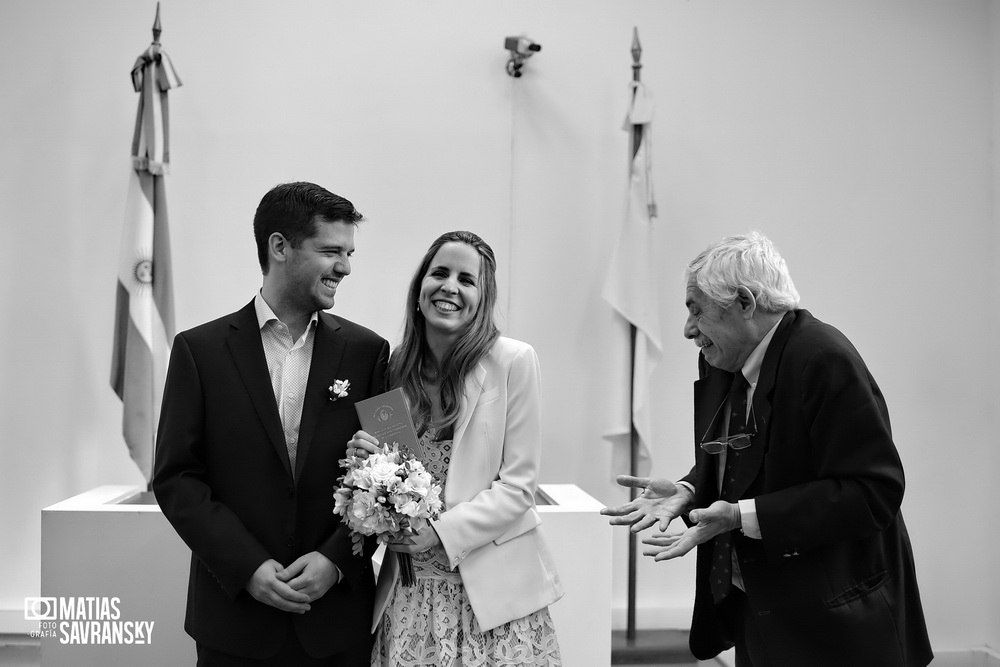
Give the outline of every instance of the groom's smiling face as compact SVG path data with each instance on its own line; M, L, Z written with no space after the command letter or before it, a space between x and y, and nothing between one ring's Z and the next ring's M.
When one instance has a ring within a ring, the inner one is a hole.
M319 219L315 222L315 234L301 242L298 248L289 248L287 275L287 297L298 302L305 312L330 309L334 306L337 289L341 281L351 273L351 257L355 249L355 226L348 222Z

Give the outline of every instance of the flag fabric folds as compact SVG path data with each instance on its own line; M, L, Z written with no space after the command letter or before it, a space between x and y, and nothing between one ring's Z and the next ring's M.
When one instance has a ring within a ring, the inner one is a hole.
M168 172L169 156L169 131L168 90L182 85L167 54L163 52L156 40L137 59L131 73L134 90L140 94L131 154L134 169L156 175L162 175Z
M171 341L175 332L169 235L164 178L169 166L168 91L182 84L155 37L159 31L157 18L153 44L137 59L132 75L134 88L140 95L131 155L132 161L120 251L111 375L111 385L123 403L123 434L131 456L148 482L151 478L156 430Z
M615 474L627 473L629 469L631 426L635 425L639 441L638 475L648 475L651 465L650 448L652 425L652 410L649 393L650 378L662 355L654 220L657 214L652 185L651 164L651 124L653 116L653 96L642 83L633 80L631 100L624 127L632 138L640 132L639 148L632 154L634 140L629 143L630 157L626 215L610 265L602 295L614 309L627 341L631 325L635 327L634 358L631 370L631 410L629 410L629 369L626 361L621 391L616 392L617 405L612 405L614 422L605 437L612 442L612 465Z

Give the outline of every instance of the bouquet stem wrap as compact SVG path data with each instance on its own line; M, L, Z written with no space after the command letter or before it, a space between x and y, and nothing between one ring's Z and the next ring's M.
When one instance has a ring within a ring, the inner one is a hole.
M402 552L395 552L400 570L401 585L409 587L415 585L416 579L411 554Z

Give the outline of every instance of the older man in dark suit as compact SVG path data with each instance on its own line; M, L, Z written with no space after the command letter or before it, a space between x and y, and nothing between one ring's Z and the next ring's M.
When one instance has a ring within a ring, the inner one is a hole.
M644 490L634 502L604 511L614 523L639 531L658 523L661 533L643 540L657 561L682 556L697 545L696 590L690 644L695 657L706 660L735 645L738 667L923 667L932 657L916 581L911 547L900 509L904 488L903 468L891 436L887 407L880 390L856 349L842 333L797 307L799 298L783 261L769 240L757 233L722 240L699 255L688 267L685 335L700 347L700 378L695 384L695 467L681 482L623 476L618 483ZM689 529L673 536L662 533L676 516L683 516Z
M309 182L277 185L263 197L253 221L263 279L261 291L241 310L178 335L174 341L163 399L152 488L165 515L192 551L185 629L197 641L198 665L337 666L368 667L370 658L374 581L370 558L353 555L349 531L333 512L333 494L348 441L360 426L352 404L384 390L389 344L370 330L322 311L332 308L339 283L350 273L355 229L362 216L349 201Z

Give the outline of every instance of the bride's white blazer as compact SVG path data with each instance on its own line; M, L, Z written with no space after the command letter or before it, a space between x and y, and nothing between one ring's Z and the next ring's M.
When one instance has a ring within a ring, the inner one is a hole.
M540 396L540 374L537 356L529 344L501 336L466 381L465 391L455 432L445 492L445 510L433 524L453 569L458 569L480 628L483 632L538 610L558 600L564 594L551 557L538 528L541 521L534 504L541 452ZM398 572L395 558L386 556L379 577L373 628L378 624Z

